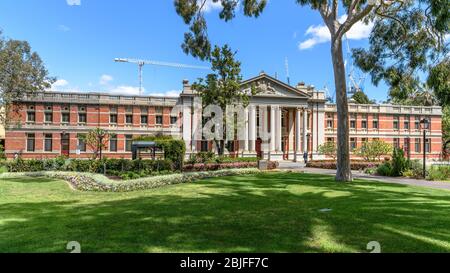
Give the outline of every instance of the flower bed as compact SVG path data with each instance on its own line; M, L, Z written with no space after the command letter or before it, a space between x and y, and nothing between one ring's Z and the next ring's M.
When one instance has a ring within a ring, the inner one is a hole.
M316 161L311 161L306 164L306 167L314 168L331 169L336 169L337 167L337 163L336 161L326 160L318 160ZM369 168L373 168L378 166L382 164L382 162L376 162L356 161L351 161L351 169L354 170L363 170Z
M257 166L257 162L234 162L232 163L216 163L186 164L183 169L185 172L200 171L211 171L225 169L231 169L252 168L256 168Z
M253 168L247 168L245 169L227 169L215 171L183 173L160 176L149 177L126 181L114 181L100 174L68 172L44 172L22 173L5 173L0 175L0 178L17 178L25 176L34 177L46 177L60 179L67 181L74 189L82 191L113 192L125 192L149 189L160 187L168 185L193 182L197 180L208 178L226 176L256 174L261 172L257 169Z

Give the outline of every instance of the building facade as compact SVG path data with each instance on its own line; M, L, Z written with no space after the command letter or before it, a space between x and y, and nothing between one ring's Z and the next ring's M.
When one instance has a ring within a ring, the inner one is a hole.
M93 128L102 128L111 133L104 156L111 158L131 158L131 142L139 136L162 135L171 135L186 142L187 154L215 150L214 141L205 140L201 132L202 109L195 106L197 96L187 81L183 81L183 90L179 98L142 96L126 96L96 93L77 93L43 92L26 98L17 105L19 112L11 114L13 122L6 128L5 152L8 158L13 158L19 155L23 158L50 158L64 155L73 158L92 158L92 152L86 144L83 137ZM257 94L251 97L249 104L237 118L244 126L244 137L228 140L226 153L236 156L258 156L274 160L301 160L305 151L312 159L324 159L318 152L318 147L327 141L336 141L337 118L335 105L326 103L325 94L311 86L301 83L294 87L262 73L242 83L242 89L256 88ZM431 120L431 127L427 134L426 144L428 159L440 159L442 148L441 107L416 107L393 105L366 105L350 104L350 146L355 148L372 139L380 139L404 149L411 158L421 158L422 150L422 131L418 122L424 118Z

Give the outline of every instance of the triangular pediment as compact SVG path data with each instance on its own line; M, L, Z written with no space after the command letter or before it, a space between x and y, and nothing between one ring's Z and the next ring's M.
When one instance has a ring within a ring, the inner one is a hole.
M253 86L256 89L257 93L255 96L268 97L284 97L303 98L307 99L311 97L309 94L303 91L297 89L264 73L263 73L258 76L245 81L242 84L243 88L251 90L249 89Z

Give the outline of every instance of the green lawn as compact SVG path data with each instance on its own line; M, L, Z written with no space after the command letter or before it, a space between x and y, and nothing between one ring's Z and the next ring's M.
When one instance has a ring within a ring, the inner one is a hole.
M65 182L48 179L16 179L0 180L0 252L66 252L65 248L68 241L80 241L83 252L367 252L366 246L369 241L380 241L383 252L450 252L450 191L438 190L372 182L359 181L349 184L336 184L330 176L287 173L270 173L252 176L218 178L146 191L126 193L100 193L72 191ZM324 208L332 208L331 212L319 212Z

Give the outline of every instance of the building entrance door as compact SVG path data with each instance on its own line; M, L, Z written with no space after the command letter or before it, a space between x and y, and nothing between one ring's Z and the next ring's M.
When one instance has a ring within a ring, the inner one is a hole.
M260 138L258 138L255 143L255 148L257 155L258 158L262 158L263 154L262 156L262 139Z
M70 139L69 134L65 133L67 134L61 134L61 155L68 156L69 156L70 150Z

